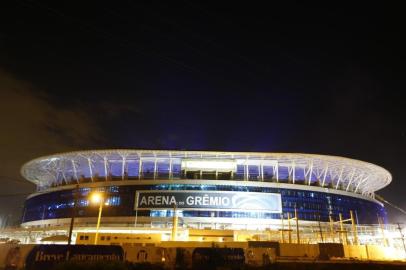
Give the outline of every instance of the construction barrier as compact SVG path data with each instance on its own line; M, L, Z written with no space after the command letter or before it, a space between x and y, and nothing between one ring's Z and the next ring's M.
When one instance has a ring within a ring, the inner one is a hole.
M199 268L207 270L214 266L232 266L237 268L243 264L253 266L265 266L281 260L327 260L332 261L336 260L381 261L391 261L398 260L404 256L403 251L392 248L372 245L344 245L337 243L303 244L295 244L261 241L249 241L244 248L234 247L232 242L227 243L228 247L207 246L207 242L202 242L200 248L195 241L194 246L187 242L179 242L177 248L174 241L165 246L137 245L125 245L121 246L113 245L29 245L0 244L0 269L11 269L44 270L51 269L55 264L67 261L82 262L117 261L122 262L127 261L131 263L149 263L167 268Z
M317 258L319 255L319 246L315 244L300 244L280 243L279 247L280 249L280 254L278 254L282 257L302 257Z
M344 249L342 244L336 243L319 243L318 245L319 253L318 257L321 259L340 258L344 257Z

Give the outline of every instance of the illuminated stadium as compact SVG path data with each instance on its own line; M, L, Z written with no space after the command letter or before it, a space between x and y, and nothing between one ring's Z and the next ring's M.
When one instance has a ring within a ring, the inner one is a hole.
M26 200L22 218L22 225L26 227L40 227L69 224L75 202L77 224L94 224L99 210L89 202L89 194L94 191L102 192L105 196L102 223L109 226L145 226L161 228L170 227L175 212L180 223L184 228L249 229L262 229L277 224L282 220L293 216L296 210L297 218L306 223L327 222L341 218L348 219L352 210L357 224L376 224L377 216L385 220L387 215L382 204L374 198L374 192L391 183L391 174L383 168L367 162L341 157L321 155L288 153L264 153L140 150L95 150L64 153L37 158L25 164L21 170L23 177L37 185L37 192L29 196Z

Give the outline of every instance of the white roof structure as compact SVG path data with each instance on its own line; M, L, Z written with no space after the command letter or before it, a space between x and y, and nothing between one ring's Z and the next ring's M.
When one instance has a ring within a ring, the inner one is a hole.
M25 164L21 170L23 177L36 184L40 191L52 187L79 183L84 179L91 181L128 180L147 179L156 180L188 179L180 176L182 170L187 170L184 164L191 164L196 168L203 165L202 170L215 170L217 175L216 163L219 165L218 171L223 172L228 166L234 180L251 181L276 182L317 186L337 189L373 197L374 192L388 185L392 179L391 174L382 167L366 162L342 157L312 154L292 153L231 152L199 151L136 150L128 149L113 149L109 150L100 150L80 151L57 154L37 158ZM204 165L210 167L209 169L204 169Z

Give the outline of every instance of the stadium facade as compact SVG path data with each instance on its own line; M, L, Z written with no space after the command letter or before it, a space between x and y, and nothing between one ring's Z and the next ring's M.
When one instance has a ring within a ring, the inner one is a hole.
M357 224L377 224L377 216L386 219L386 213L383 205L375 199L374 192L391 183L391 174L386 170L374 164L347 158L322 155L286 153L210 152L196 151L126 150L96 150L64 153L37 158L25 164L20 172L28 180L36 184L38 190L26 199L21 226L38 227L69 224L74 209L77 224L95 224L99 209L90 203L89 196L93 191L103 192L105 200L102 223L111 226L137 226L170 227L174 211L183 225L190 228L247 229L266 228L275 224L279 224L281 219L294 216L295 210L300 221L311 223L338 220L341 213L343 219L348 219L353 211Z

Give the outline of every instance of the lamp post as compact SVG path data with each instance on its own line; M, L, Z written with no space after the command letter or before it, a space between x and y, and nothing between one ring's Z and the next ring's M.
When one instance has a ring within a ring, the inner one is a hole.
M94 245L97 245L99 230L101 218L104 201L104 199L103 194L99 192L96 192L91 195L91 199L92 203L99 204L98 218L96 227L96 231Z

